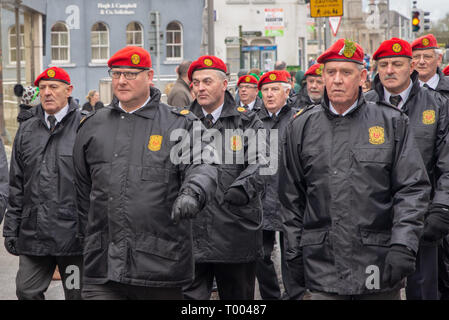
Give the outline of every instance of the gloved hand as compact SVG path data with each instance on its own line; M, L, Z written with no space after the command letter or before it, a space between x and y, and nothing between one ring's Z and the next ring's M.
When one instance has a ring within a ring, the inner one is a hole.
M422 238L427 241L438 241L442 238L449 233L449 208L445 206L441 205L431 205L428 216L425 221L424 230Z
M200 203L196 195L191 189L187 188L182 191L175 201L173 205L171 214L171 218L176 225L180 219L187 219L196 217L196 216L200 210Z
M249 203L249 199L244 190L242 187L231 187L226 191L224 196L224 200L229 203L236 206L241 206L245 205Z
M18 237L6 237L5 240L5 247L8 252L13 255L17 256L19 255L17 251L17 245Z
M402 245L392 245L386 257L385 261L385 265L382 279L389 285L393 287L401 280L411 274L415 271L415 254L406 247Z

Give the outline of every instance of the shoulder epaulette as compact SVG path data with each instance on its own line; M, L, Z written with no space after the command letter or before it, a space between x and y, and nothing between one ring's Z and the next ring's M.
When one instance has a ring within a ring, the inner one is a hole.
M91 112L85 110L81 110L81 117L82 115L80 122L78 126L77 131L78 133L78 131L86 121L88 119L93 116L96 112L96 110L95 110Z
M236 110L242 115L245 120L251 120L256 114L256 112L252 110L250 110L246 108L239 106L240 107L236 107Z
M293 115L293 119L295 119L299 117L301 115L312 109L316 106L318 105L313 104L311 105L309 105L303 108L301 108Z
M197 118L188 108L170 107L171 112L175 113L175 114L184 116L191 120L196 120Z

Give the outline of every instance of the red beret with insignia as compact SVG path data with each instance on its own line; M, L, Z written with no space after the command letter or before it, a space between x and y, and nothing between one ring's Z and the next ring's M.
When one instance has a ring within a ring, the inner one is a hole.
M70 78L68 74L64 69L57 67L52 67L48 68L38 76L34 82L34 86L38 86L41 80L45 80L60 81L70 85Z
M439 48L437 42L437 41L433 34L429 34L418 38L413 41L411 46L413 51L414 50L420 50L433 49L437 49Z
M449 76L449 65L445 67L442 71L443 72L445 76Z
M258 80L254 76L250 75L243 75L238 79L237 86L238 86L242 83L254 84L256 85L258 84Z
M402 39L396 38L392 38L381 43L381 44L377 50L373 55L373 60L378 60L382 58L403 57L412 58L412 50L410 44L406 41Z
M261 88L264 84L281 82L288 83L287 72L283 70L275 70L266 73L262 75L258 83L258 89L261 90Z
M119 50L108 60L108 64L109 68L129 68L148 69L152 67L150 54L144 49L140 47L132 46L128 46Z
M317 63L317 64L312 65L307 71L304 75L304 77L309 76L307 75L314 76L321 76L324 65L322 64Z
M345 39L339 39L321 55L318 57L317 62L320 63L324 63L330 61L343 61L352 62L360 64L363 64L364 52L361 46L355 42Z
M221 71L225 73L227 73L227 68L225 63L219 58L214 56L210 56L206 55L207 56L202 56L200 57L195 61L191 64L188 70L188 77L191 82L192 80L192 76L194 72L194 71L199 70L208 69L212 69Z

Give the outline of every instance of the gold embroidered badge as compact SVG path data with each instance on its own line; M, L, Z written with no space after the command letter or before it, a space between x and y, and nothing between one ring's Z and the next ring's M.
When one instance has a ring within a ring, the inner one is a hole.
M422 120L423 124L425 124L427 125L435 123L435 111L433 110L427 110L423 112L423 116Z
M185 115L190 113L190 111L185 109L183 110L182 111L181 109L180 114Z
M47 72L47 76L51 78L54 78L55 76L55 71L53 69L49 69Z
M161 148L163 137L159 135L153 135L149 137L151 138L150 139L148 145L148 149L152 151L159 151Z
M251 80L251 79L248 75L245 79L245 82L250 82Z
M428 46L430 42L428 38L424 38L422 39L422 43L424 46Z
M207 58L206 59L205 58L203 62L204 64L204 65L208 66L212 66L213 62L211 59Z
M276 74L270 74L269 77L270 80L273 81L277 79L277 78Z
M385 141L384 132L384 128L383 128L379 126L376 126L369 128L369 142L376 145L383 144Z
M133 54L131 57L131 62L135 65L139 64L140 62L140 56L137 54Z
M392 47L392 49L395 53L399 53L402 49L402 47L399 43L395 43Z

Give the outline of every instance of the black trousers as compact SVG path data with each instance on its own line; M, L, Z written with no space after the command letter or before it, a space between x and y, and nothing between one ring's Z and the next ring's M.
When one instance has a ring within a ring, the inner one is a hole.
M416 269L414 273L407 278L406 294L407 300L438 300L438 266L437 262L438 250L436 243L431 243L421 242L418 251L416 259Z
M438 287L440 295L440 300L449 300L449 236L445 236L438 247Z
M82 290L82 296L83 300L182 300L183 298L181 288L153 287L147 287L124 284L112 281L109 281L103 284L84 284Z
M214 276L216 280L218 293L221 300L254 300L255 276L255 262L249 262L247 263L199 263L195 264L195 276L193 281L190 285L183 288L184 298L188 300L209 300L211 296L212 287Z
M316 292L308 291L304 296L304 300L401 300L400 295L400 290L392 290L394 291L379 293L368 294L356 295L341 295L322 292Z
M19 267L16 278L16 294L19 300L45 300L44 293L48 288L55 270L56 266L58 266L66 300L77 300L81 299L82 269L83 256L36 256L20 255L19 260Z
M276 232L269 230L263 230L263 257L256 259L256 277L258 281L260 294L263 300L277 300L281 298L281 292L278 280L278 276L276 272L274 264L271 258L275 242L275 238Z

